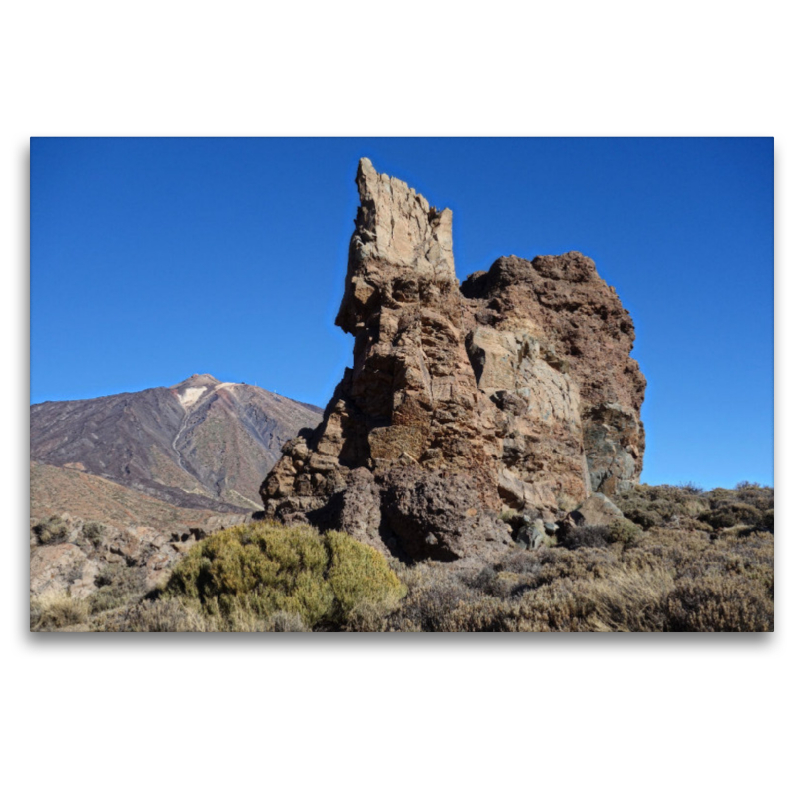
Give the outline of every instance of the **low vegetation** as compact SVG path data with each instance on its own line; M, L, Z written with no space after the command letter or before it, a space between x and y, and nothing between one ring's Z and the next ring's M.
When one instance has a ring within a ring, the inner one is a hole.
M65 593L46 594L31 599L30 610L30 630L54 630L79 626L86 622L90 612L89 605L86 600L75 598Z
M344 533L332 531L322 535L309 526L284 527L268 522L232 527L209 537L195 546L177 566L165 588L161 604L149 613L180 614L173 601L178 601L186 607L189 618L179 624L189 626L202 624L203 629L226 630L336 630L347 626L351 614L367 606L383 608L387 613L402 599L405 589L382 555ZM146 627L148 623L140 611L134 627Z
M320 533L307 526L284 527L268 521L230 528L198 542L176 566L163 590L142 595L141 585L123 564L107 568L95 577L96 591L83 601L65 596L47 596L31 602L31 628L37 630L205 631L572 631L768 631L774 628L774 491L770 488L745 483L732 490L703 491L694 486L639 486L615 498L627 518L606 526L587 526L562 530L557 546L533 551L514 549L483 568L433 562L408 565L392 560L341 532ZM58 536L58 526L54 523L36 536Z
M65 520L59 516L53 515L34 526L33 531L36 538L36 544L43 545L50 545L62 543L67 540L69 533L69 528Z

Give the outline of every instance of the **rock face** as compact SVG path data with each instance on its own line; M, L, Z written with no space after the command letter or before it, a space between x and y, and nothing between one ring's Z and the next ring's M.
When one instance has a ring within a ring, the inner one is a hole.
M496 383L501 383L500 392L512 389L515 396L529 398L525 423L548 427L561 445L557 452L572 459L581 457L574 445L585 454L589 489L609 495L632 487L641 473L645 433L639 415L646 383L637 363L629 355L634 339L633 323L615 291L598 276L594 262L576 251L559 256L539 256L530 261L512 257L498 259L486 273L476 273L465 281L462 289L475 322L467 341L481 388L490 393ZM479 373L488 360L489 376Z
M642 468L643 432L639 417L645 381L629 354L633 341L633 325L615 292L597 274L593 261L577 253L524 260L514 257L498 259L487 272L473 274L459 287L453 260L451 211L439 211L401 181L377 173L367 159L361 160L356 178L361 200L350 248L344 296L336 323L355 337L353 368L347 369L317 429L284 445L284 454L262 484L261 494L267 513L285 521L306 520L323 528L338 527L401 558L450 560L483 554L512 544L511 528L500 519L501 512L515 511L549 523L580 504L593 491L612 493L635 483Z

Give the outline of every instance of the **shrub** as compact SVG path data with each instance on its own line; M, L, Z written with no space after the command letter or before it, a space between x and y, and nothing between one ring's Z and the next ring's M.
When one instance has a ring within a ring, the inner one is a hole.
M82 530L84 536L94 547L98 547L102 542L105 536L106 531L105 526L98 522L91 521L84 524Z
M107 564L95 577L94 582L97 589L88 599L90 610L94 614L120 607L137 595L141 595L144 589L144 583L138 571L121 564Z
M685 578L677 582L675 588L668 599L669 629L673 631L709 632L714 631L774 631L774 606L773 601L763 586L743 576L721 575L706 575L698 578Z
M118 632L204 632L209 630L205 615L197 608L193 608L191 604L176 598L159 597L152 601L145 600L130 607L118 618L107 624L106 629Z
M423 562L411 568L405 568L401 573L408 590L405 598L399 610L391 616L388 623L391 629L405 631L452 631L451 616L460 605L476 600L482 594L464 581L460 573L440 562Z
M700 521L708 523L715 529L729 528L739 525L755 526L760 524L762 519L762 512L754 506L744 503L736 502L728 505L724 505L699 515Z
M694 518L710 506L705 494L694 485L686 484L682 486L657 486L639 485L614 497L614 501L628 519L645 530L657 527L675 526L688 518Z
M32 598L30 605L30 630L53 630L81 624L87 621L89 610L86 601L72 597L65 593L54 593Z
M360 543L348 534L337 531L329 531L324 537L330 557L327 579L336 601L337 613L343 621L357 605L364 603L378 604L383 603L391 604L401 598L403 593L400 581L379 552L373 548Z
M610 540L610 532L608 526L594 526L586 525L568 529L562 537L562 545L569 550L573 550L590 547L595 548L603 548L607 547Z
M339 628L346 624L348 616L360 603L385 603L389 606L403 596L404 588L381 554L344 533L332 531L322 535L309 526L281 527L267 521L246 526L238 526L215 534L195 545L173 571L165 591L167 596L182 597L197 601L206 614L231 620L238 615L253 615L263 623L279 613L298 616L308 628Z
M622 543L624 547L628 547L638 540L643 533L642 528L625 518L612 521L609 525L595 526L578 526L568 530L563 534L561 545L567 549L572 550L583 548L603 548L615 543Z
M635 524L639 525L644 530L648 530L663 523L664 519L651 510L644 508L631 507L626 512L626 518Z
M627 518L613 520L608 527L608 540L612 543L622 543L625 548L632 546L640 538L643 533L642 529Z
M69 529L65 520L58 516L52 516L45 520L40 522L34 526L34 532L40 545L50 545L65 542L69 534Z
M594 605L588 621L592 630L601 631L621 631L636 632L664 630L667 616L667 601L674 584L673 575L662 567L651 569L636 569L626 564L619 567L602 580L595 581L587 587L587 599Z

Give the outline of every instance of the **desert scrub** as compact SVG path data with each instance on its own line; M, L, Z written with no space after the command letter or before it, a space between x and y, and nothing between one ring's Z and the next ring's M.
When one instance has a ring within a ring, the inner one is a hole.
M608 536L610 543L621 543L626 548L633 546L639 540L643 533L642 528L626 518L613 520L608 526L609 532Z
M94 582L97 590L89 596L88 601L91 613L95 614L117 608L129 602L133 598L142 594L144 590L144 581L137 570L118 563L105 565L95 577Z
M85 623L89 614L88 603L84 600L72 597L66 593L53 593L39 596L30 600L30 631L37 631L55 630Z
M254 617L264 621L275 620L275 614L296 615L307 628L338 629L346 625L348 617L355 608L365 603L393 605L403 596L405 589L381 554L344 533L332 531L322 535L309 526L282 527L269 521L237 526L213 535L194 546L174 570L166 586L165 595L196 602L205 614L230 620L238 615Z
M708 575L698 578L688 578L678 581L668 599L669 629L673 631L712 632L718 631L737 632L765 632L774 630L774 601L762 585L743 576L721 575Z
M627 519L645 530L657 527L675 527L689 519L694 519L710 506L706 495L693 486L673 486L667 485L651 486L644 484L636 486L616 496L614 500Z
M65 520L58 516L52 516L35 525L33 530L37 540L40 545L49 545L61 543L67 540L69 533L69 529Z
M82 532L87 541L91 543L94 547L98 547L102 542L105 536L106 530L104 525L98 522L91 521L83 524Z
M569 550L574 550L584 548L603 548L616 543L621 543L626 548L633 546L643 534L643 529L626 518L613 520L609 525L579 526L566 530L561 537L561 546Z
M561 536L561 545L568 550L574 550L584 548L602 548L607 547L610 540L610 532L608 526L592 525L585 525L567 529Z
M738 525L744 525L756 527L761 525L763 514L758 508L746 503L734 502L729 504L721 505L709 511L699 515L699 520L710 525L715 529L731 528Z

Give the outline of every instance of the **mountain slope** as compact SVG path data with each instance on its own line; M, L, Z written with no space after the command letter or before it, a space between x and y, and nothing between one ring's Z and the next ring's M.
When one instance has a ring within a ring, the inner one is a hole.
M75 469L30 462L30 483L31 495L30 516L32 520L40 520L55 515L68 515L85 520L95 521L125 529L129 526L149 526L161 531L185 530L190 527L207 527L216 516L214 510L198 508L185 508L172 505L104 478Z
M282 445L302 428L316 426L322 418L322 410L246 384L223 383L208 375L194 375L180 384L88 400L40 403L31 407L31 460L89 472L178 506L226 512L260 509L258 488L264 477L278 459Z

